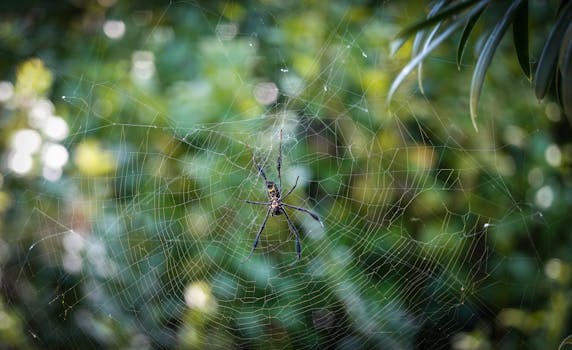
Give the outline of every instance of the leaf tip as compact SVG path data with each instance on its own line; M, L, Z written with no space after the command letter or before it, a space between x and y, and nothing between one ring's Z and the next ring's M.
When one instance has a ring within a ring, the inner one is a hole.
M404 44L405 42L405 40L400 38L396 38L395 40L391 41L390 46L390 57L394 57Z
M477 133L479 131L478 128L478 126L476 122L477 117L476 108L476 107L471 104L470 109L470 114L471 120L473 127Z

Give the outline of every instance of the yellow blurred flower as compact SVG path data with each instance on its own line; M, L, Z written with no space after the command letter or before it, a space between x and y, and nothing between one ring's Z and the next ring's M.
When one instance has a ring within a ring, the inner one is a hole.
M52 85L53 77L50 71L45 67L44 62L37 58L33 58L25 61L18 68L16 74L16 80L15 89L16 95L23 96L45 96Z
M238 3L236 2L226 2L222 8L222 12L223 16L232 21L234 21L238 22L244 19L246 12L245 8Z
M361 77L361 81L362 89L366 91L368 95L374 98L379 99L380 96L385 96L389 88L389 84L391 79L387 72L380 69L370 69L365 72Z
M293 65L295 69L299 72L301 76L308 79L315 77L319 73L320 69L319 64L312 56L308 55L303 55L301 54L293 58Z
M110 151L103 150L98 142L94 140L86 140L78 145L75 151L74 161L80 172L88 176L101 176L109 173L116 169L116 161L113 155Z

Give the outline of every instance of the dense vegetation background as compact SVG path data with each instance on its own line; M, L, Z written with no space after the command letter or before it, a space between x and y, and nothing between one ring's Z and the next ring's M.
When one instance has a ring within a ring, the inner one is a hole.
M509 39L502 41L490 67L479 105L478 133L474 131L468 111L470 72L482 43L475 40L457 72L454 42L446 42L424 62L422 95L413 76L400 87L389 110L385 100L392 80L407 61L411 42L390 58L390 43L398 31L427 14L421 2L297 1L205 2L144 2L101 0L42 3L23 1L0 5L0 347L5 348L352 348L432 348L483 349L555 348L571 332L572 234L572 150L570 125L556 102L537 102L527 78L523 78ZM246 206L237 199L264 200L263 186L253 167L252 153L262 162L273 179L279 129L284 129L285 188L300 174L300 184L289 200L318 212L325 222L323 231L303 215L292 215L302 236L303 259L293 266L294 247L282 218L271 218L256 254L244 263L265 209ZM558 3L532 1L530 6L530 57L534 64L555 17ZM475 30L484 34L498 18L482 17Z

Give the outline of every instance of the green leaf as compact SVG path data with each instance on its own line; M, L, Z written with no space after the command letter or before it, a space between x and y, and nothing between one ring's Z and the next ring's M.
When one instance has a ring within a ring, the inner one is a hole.
M470 100L470 110L471 120L476 131L479 131L476 122L478 101L479 101L481 91L485 76L493 56L506 30L511 22L516 10L523 0L516 0L509 6L501 20L496 24L488 38L480 54L475 67L471 83Z
M441 43L451 35L459 28L463 21L457 21L452 24L433 41L431 43L426 49L410 60L408 64L402 69L398 75L394 80L391 85L387 98L388 104L391 100L393 95L397 89L401 84L406 77L425 57Z
M529 53L529 47L528 42L529 38L528 27L528 0L524 0L518 7L515 14L513 24L513 39L519 63L526 77L531 81L531 75Z
M455 3L429 18L422 20L398 33L395 39L406 38L422 29L432 26L446 19L452 18L456 14L472 6L477 6L483 3L488 3L492 0L469 0Z
M423 47L423 51L427 50L433 38L437 33L440 27L440 24L437 24L435 27L427 37L427 38ZM425 94L422 82L423 78L423 62L420 62L418 66L418 76L417 74L418 82L418 86L422 94L425 95Z
M558 350L560 350L566 345L572 345L572 335L569 335L561 342L558 348Z
M425 32L426 31L422 30L417 31L413 41L411 54L413 58L418 52L422 42L425 36ZM404 44L408 39L408 37L404 37L402 38L398 38L391 43L390 50L390 55L394 55ZM427 17L431 17L436 13L446 4L447 0L441 0L434 5L431 9Z
M459 71L461 65L462 57L466 43L474 26L484 11L485 7L469 18L469 19L463 31L457 50L457 64Z
M408 38L397 38L390 42L390 56L394 56L401 47L407 42Z
M572 124L572 23L570 23L567 29L564 37L561 46L558 64L560 75L560 83L561 101L565 114Z
M402 69L391 85L388 93L387 102L390 102L396 90L411 71L430 53L446 39L465 23L465 17L471 17L477 12L482 10L489 2L489 0L485 0L480 2L468 12L466 16L464 16L449 24L447 28L434 39L426 49L410 60L408 64Z
M416 55L419 51L419 49L423 40L425 36L425 31L423 30L419 30L416 34L416 35L413 42L412 49L412 57ZM431 18L433 16L446 4L447 0L442 0L438 2L431 8L431 9L427 16L427 18Z
M413 42L412 49L412 57L418 54L420 46L422 42L425 37L425 31L421 29L416 35ZM431 32L427 37L423 46L423 51L427 48L431 41L438 31L442 22L438 22L435 26ZM420 62L418 66L418 71L417 75L418 85L421 93L425 96L425 94L422 82L423 78L423 62ZM433 16L446 4L447 0L441 0L434 5L428 15L428 19Z
M557 21L550 33L542 51L535 74L534 81L534 88L535 94L538 99L543 99L547 92L550 84L555 75L555 70L559 53L559 48L564 36L566 28L572 20L572 1L569 1L562 10L560 18Z
M567 4L570 0L561 0L559 5L557 11L556 10L557 15L560 15Z
M417 32L413 40L411 52L411 57L413 57L418 54L420 48L422 43L425 36L425 31L420 31L418 32Z

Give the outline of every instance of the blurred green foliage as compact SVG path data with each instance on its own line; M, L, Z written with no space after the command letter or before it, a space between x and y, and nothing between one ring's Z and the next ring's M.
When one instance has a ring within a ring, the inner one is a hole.
M38 4L26 1L2 6L0 18L0 148L2 163L0 174L0 348L94 348L434 348L481 349L554 348L570 333L572 240L570 233L572 197L570 126L555 103L539 105L525 80L519 80L518 61L500 51L490 69L480 104L479 133L474 132L466 111L469 69L453 74L455 45L444 46L427 61L422 96L410 80L395 97L398 107L388 112L385 99L390 81L408 57L388 57L392 35L424 13L418 2L289 1L177 3L100 0ZM287 201L316 210L326 222L324 231L303 215L292 215L302 236L303 260L293 266L294 247L282 218L270 218L256 254L244 264L265 208L245 206L239 199L263 200L265 191L251 161L253 153L274 180L278 129L284 128L284 188L288 188L300 174L300 185ZM548 25L534 15L530 24L542 32Z

